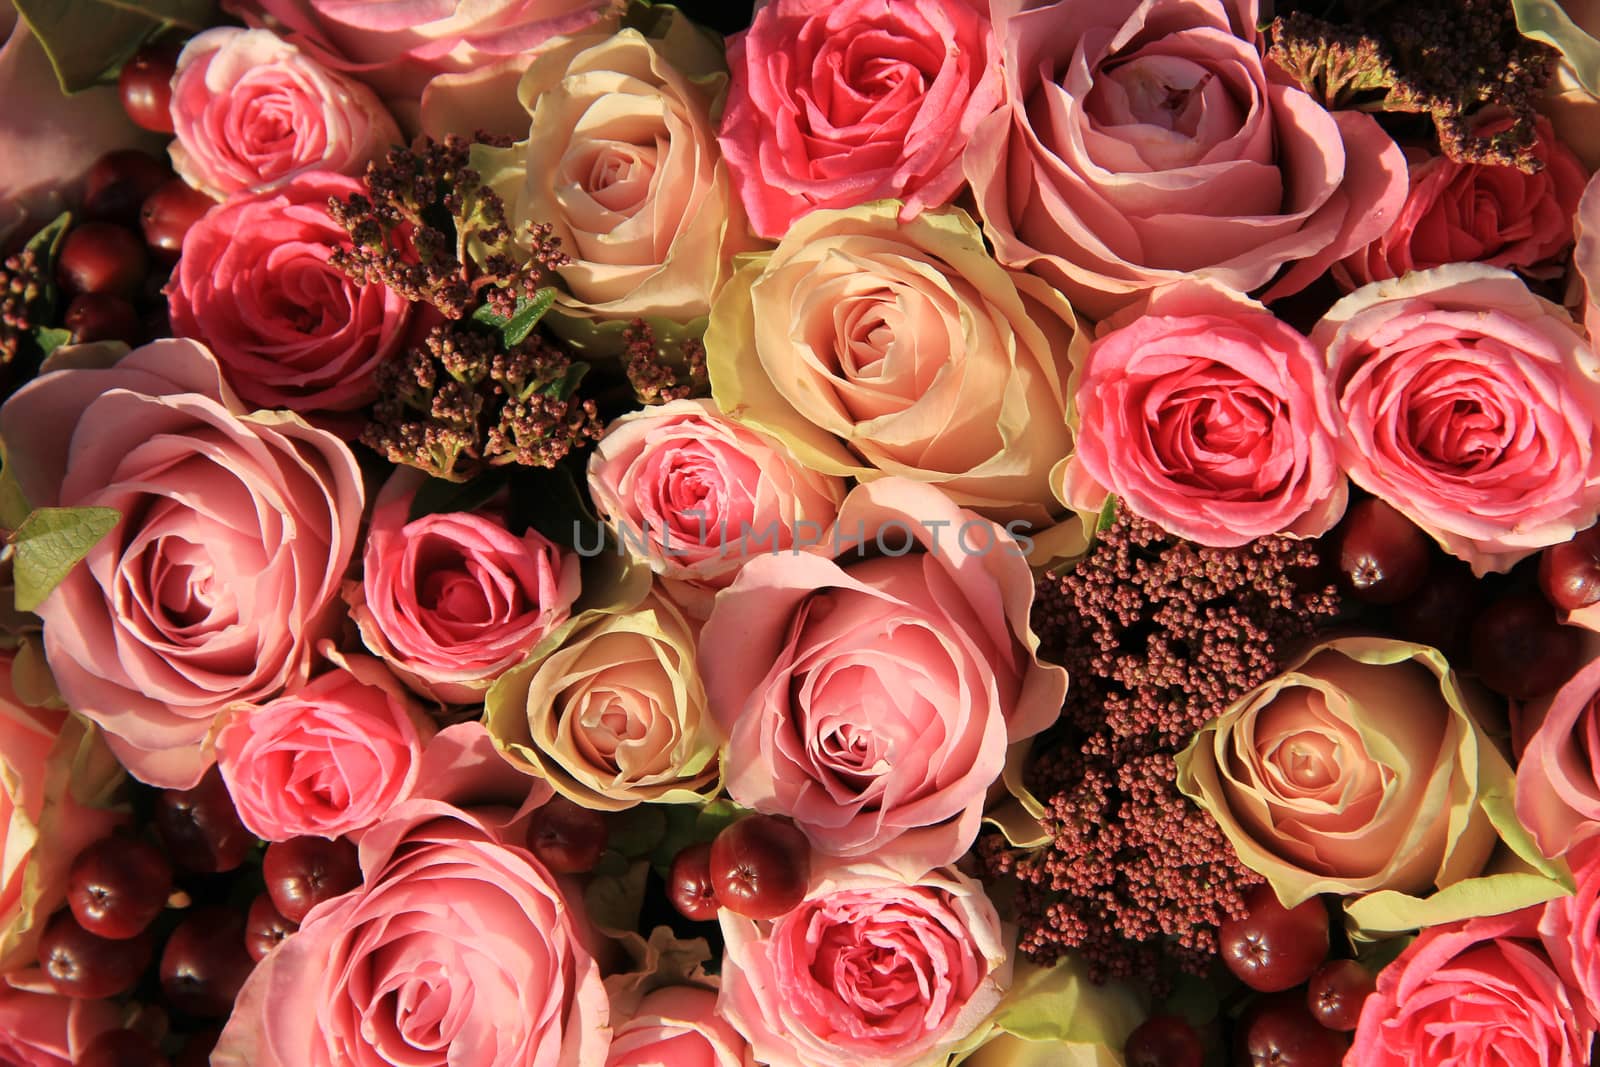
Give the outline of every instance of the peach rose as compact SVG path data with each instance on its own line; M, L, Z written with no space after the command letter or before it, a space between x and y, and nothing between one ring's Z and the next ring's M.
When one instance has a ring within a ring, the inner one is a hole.
M314 644L337 626L338 586L356 544L364 500L360 469L345 443L286 412L250 412L224 384L216 359L195 341L165 340L134 350L108 369L67 369L44 374L13 395L0 411L0 429L23 492L33 506L102 506L116 508L123 519L40 605L46 655L65 702L102 726L112 749L137 778L162 787L191 788L212 761L209 741L217 715L235 703L266 700L307 679Z
M919 871L956 860L977 835L987 791L1002 771L1007 745L1040 732L1058 716L1067 685L1065 670L1039 661L1028 617L1035 586L1020 548L1001 528L957 507L933 488L893 477L859 486L846 498L832 537L835 559L816 553L766 555L749 561L734 584L720 593L700 636L700 659L713 714L729 738L724 763L733 800L760 811L790 816L819 850L837 855L891 857ZM862 558L866 546L877 546L884 554Z
M1271 284L1264 300L1297 293L1340 259L1382 233L1405 200L1406 174L1401 151L1370 115L1351 111L1330 113L1297 86L1272 79L1253 40L1256 2L1213 0L1109 0L1105 3L996 1L994 18L1006 77L1006 106L977 125L963 162L986 230L1002 264L1032 271L1061 289L1081 312L1100 318L1145 290L1188 277L1207 277L1244 292Z
M869 479L893 475L937 485L961 505L995 518L1022 518L1042 525L1058 507L1050 488L1050 469L1073 448L1066 415L1068 380L1086 342L1066 301L1038 278L1006 271L990 257L973 222L961 211L926 212L903 223L896 203L880 202L843 211L817 211L796 223L773 253L749 257L716 303L705 338L713 394L719 407L733 417L785 441L804 465L829 474Z
M1526 710L1523 724L1533 727L1518 765L1515 812L1547 856L1559 856L1600 833L1600 658L1595 658L1575 674L1554 694Z
M90 1044L103 1032L120 1028L120 1009L114 1001L77 999L58 994L41 971L31 970L0 977L0 1062L18 1067L75 1067Z
M721 776L717 757L722 735L706 706L706 697L696 665L693 628L671 604L653 595L632 612L600 615L574 628L565 627L532 652L528 660L506 672L488 693L484 720L497 745L513 760L583 806L617 811L644 802L702 803L716 791Z
M1505 570L1540 548L1568 540L1600 515L1600 360L1562 309L1534 295L1513 273L1473 264L1457 264L1362 288L1336 303L1314 329L1310 340L1325 352L1340 422L1339 460L1354 482L1395 507L1478 573Z
M672 985L646 993L629 1019L616 1027L606 1067L745 1067L749 1060L747 1041L716 1012L717 992L696 986Z
M589 459L588 482L591 496L626 548L644 558L654 572L666 580L666 592L694 616L704 619L715 591L730 584L747 559L759 553L791 549L810 530L818 535L832 524L844 494L844 480L805 469L782 444L723 416L710 400L679 400L625 415L611 424Z
M1178 760L1178 788L1214 817L1245 864L1267 878L1288 907L1321 893L1352 895L1388 890L1417 895L1480 875L1498 838L1485 806L1492 792L1512 786L1511 770L1480 725L1483 710L1459 683L1436 650L1387 639L1345 638L1319 644L1272 680L1254 689L1201 729Z
M946 1062L950 1052L978 1027L1001 1000L1012 974L998 914L978 882L947 868L907 880L864 865L842 868L815 880L802 904L774 921L757 923L723 909L719 914L726 945L719 1010L750 1041L756 1060L772 1067L836 1067L843 1062L869 1067L929 1067Z
M238 192L267 192L309 171L331 171L355 177L401 139L396 124L369 88L333 72L269 31L221 27L201 33L184 45L173 80L171 110L176 139L169 150L175 171L188 183L221 201Z
M241 709L230 717L217 737L217 762L242 822L255 836L274 842L300 836L334 838L365 829L410 795L418 778L424 744L436 731L430 719L378 659L356 655L345 657L325 647L322 653L333 661L334 667L293 692L257 707Z
M1333 455L1337 431L1328 383L1318 354L1304 337L1256 302L1209 282L1186 282L1158 290L1103 325L1112 327L1090 347L1075 394L1079 431L1076 452L1062 470L1061 498L1075 509L1099 511L1108 492L1116 494L1136 513L1183 537L1207 545L1233 547L1272 533L1319 536L1341 518L1348 488Z

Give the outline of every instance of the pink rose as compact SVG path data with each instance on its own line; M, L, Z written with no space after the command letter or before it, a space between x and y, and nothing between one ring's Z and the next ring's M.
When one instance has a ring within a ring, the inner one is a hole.
M959 154L978 123L1001 103L999 56L984 5L970 0L774 0L757 8L749 29L728 39L728 62L733 78L719 139L756 234L779 240L797 218L819 208L845 208L885 198L903 200L902 219L950 202L963 185Z
M360 470L345 443L285 412L250 413L223 383L219 366L207 350L193 341L165 340L135 350L107 369L69 369L43 375L15 394L0 411L0 428L25 496L35 506L114 507L124 518L40 605L46 655L66 703L102 726L117 757L141 780L165 787L191 787L212 761L207 742L216 715L234 703L265 700L307 678L314 643L336 626L338 583L351 558L364 505Z
M1318 354L1305 338L1256 302L1211 283L1189 282L1159 290L1107 323L1114 327L1091 346L1075 395L1080 428L1076 452L1065 468L1063 499L1078 509L1098 510L1108 491L1124 499L1132 510L1179 535L1205 545L1233 547L1275 532L1315 537L1330 528L1344 512L1348 487L1333 455L1337 431L1328 384Z
M653 571L669 580L668 592L704 617L716 590L730 584L747 559L756 554L790 549L810 531L813 540L832 524L844 494L843 480L803 468L780 442L723 417L710 400L681 400L625 415L611 424L589 460L588 486L597 507L618 532L622 545L645 558Z
M1003 51L1008 105L980 123L966 149L964 166L999 261L1032 271L1061 288L1080 310L1098 319L1144 290L1197 275L1245 292L1273 283L1264 299L1290 295L1314 281L1329 265L1381 234L1404 201L1406 182L1403 154L1371 116L1349 111L1330 113L1297 86L1274 81L1254 44L1255 0L1109 0L1103 4L1061 0L1033 5L996 0L995 31Z
M1580 200L1574 224L1575 236L1573 264L1579 298L1582 302L1580 314L1591 339L1600 335L1600 174L1590 179Z
M842 869L819 879L798 907L773 921L757 923L722 909L720 916L726 947L722 973L721 1013L748 1038L757 1061L776 1067L836 1067L844 1063L881 1067L944 1064L951 1049L972 1033L998 1003L1012 976L998 916L979 883L947 868L907 881L868 867Z
M1569 985L1592 1019L1600 1019L1600 842L1590 839L1573 849L1569 857L1576 883L1575 894L1548 901L1539 922L1539 934L1557 969Z
M1531 293L1515 274L1475 264L1460 263L1365 287L1337 302L1311 333L1312 343L1325 351L1340 421L1339 461L1354 482L1394 506L1477 572L1502 571L1544 546L1565 541L1600 515L1600 446L1595 414L1600 412L1600 361L1563 310Z
M1600 658L1595 658L1573 676L1554 695L1527 709L1523 725L1533 727L1518 765L1515 813L1547 856L1558 856L1600 833Z
M1564 984L1537 935L1537 908L1511 914L1428 928L1379 975L1377 992L1366 1000L1347 1063L1373 1067L1587 1067L1595 1021L1580 999Z
M747 1041L716 1013L717 993L700 987L677 985L660 988L644 996L631 1017L615 1029L606 1067L745 1067L748 1061Z
M1400 212L1386 232L1333 267L1333 276L1347 291L1368 283L1450 263L1479 262L1493 267L1518 268L1545 278L1561 270L1559 260L1573 245L1573 218L1587 178L1584 167L1566 146L1555 140L1547 122L1540 120L1535 154L1545 168L1531 175L1515 167L1460 163L1440 155L1412 164L1409 173L1410 191Z
M240 994L211 1062L218 1067L378 1067L394 1063L416 1067L603 1067L610 1039L607 996L598 967L580 938L584 920L538 860L520 844L526 827L429 799L405 802L362 836L360 847L363 886L315 907L295 934L258 965Z
M401 679L419 694L444 703L477 703L497 676L523 659L544 636L568 618L580 588L579 559L532 529L513 535L494 513L449 512L428 514L407 522L414 497L425 478L415 470L401 470L390 477L377 499L366 544L361 582L346 582L343 593L368 649L385 660Z
M0 1063L20 1067L74 1067L90 1043L104 1031L120 1028L120 1008L115 1001L70 998L56 993L41 971L33 970L0 977Z
M514 63L552 36L576 33L619 11L624 5L616 0L224 0L224 8L252 25L272 28L331 68L351 74L389 98L414 105L435 75L479 72L494 65Z
M221 200L240 192L272 190L309 171L329 171L356 176L401 139L396 124L368 87L333 72L269 31L221 27L198 34L183 48L173 80L171 110L176 139L169 150L174 168L189 184Z
M412 794L417 779L425 743L435 732L431 721L379 660L359 655L344 657L325 649L335 667L293 692L257 707L241 709L230 717L217 738L217 761L241 820L254 835L273 842L300 836L334 838L367 828Z
M376 399L375 368L402 346L412 305L383 284L359 285L328 263L331 250L345 242L346 234L328 215L328 199L361 192L359 181L326 171L300 175L273 193L239 195L205 215L185 235L182 256L167 290L173 329L178 335L202 340L212 348L239 397L254 405L302 412L352 411Z
M791 817L820 850L842 856L892 856L921 871L957 859L975 840L988 788L1000 774L1008 745L1045 729L1059 714L1068 679L1061 668L1039 662L1028 620L1034 582L1020 548L1002 529L956 506L933 487L890 477L859 486L845 500L832 538L837 558L816 554L773 554L750 560L733 585L719 593L700 640L700 661L713 714L729 738L724 757L729 794L742 805ZM849 544L881 547L884 554L862 559Z

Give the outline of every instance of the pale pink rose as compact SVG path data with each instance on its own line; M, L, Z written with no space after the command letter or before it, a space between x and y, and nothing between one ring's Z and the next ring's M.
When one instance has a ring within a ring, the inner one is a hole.
M402 804L360 838L361 887L314 907L295 934L258 965L241 992L211 1061L217 1067L368 1067L405 1063L411 1067L603 1067L610 1040L608 999L597 964L582 942L583 914L522 843L525 826L432 800L415 799Z
M397 125L368 87L336 73L269 31L221 27L198 34L182 49L173 80L171 110L176 139L169 150L175 171L191 185L222 201L236 193L269 191L311 170L357 175L401 140Z
M754 555L790 549L809 533L813 541L832 524L844 494L844 480L803 468L781 442L724 417L710 400L680 400L625 415L611 424L588 462L588 485L596 506L617 532L622 545L645 559L653 571L669 581L668 592L702 619L716 590L729 585L745 562Z
M1584 666L1553 695L1524 710L1523 727L1532 730L1517 766L1516 813L1546 856L1559 856L1587 839L1600 835L1600 657Z
M0 1063L17 1067L75 1067L90 1043L103 1032L120 1028L120 1007L113 1001L70 998L57 993L41 971L31 970L0 977Z
M1004 54L1006 106L979 124L966 148L963 163L999 261L1034 272L1062 289L1080 310L1099 319L1145 290L1188 277L1207 277L1244 292L1270 285L1268 300L1298 292L1340 259L1385 231L1405 199L1406 175L1403 154L1371 116L1353 111L1329 113L1307 93L1270 75L1254 42L1254 3L1229 4L1219 0L1059 0L1035 4L995 0L995 30Z
M749 1060L747 1041L726 1021L716 1014L718 995L713 990L692 986L665 986L644 996L631 1017L616 1028L605 1067L745 1067Z
M1336 422L1320 355L1303 336L1256 302L1212 283L1186 282L1159 290L1106 323L1111 326L1090 348L1075 395L1079 429L1076 451L1064 469L1063 500L1075 508L1098 510L1109 490L1142 516L1179 535L1205 545L1233 547L1272 533L1319 536L1343 514L1348 488L1335 460Z
M1576 993L1565 985L1538 937L1538 908L1425 929L1399 957L1379 974L1377 992L1365 1001L1347 1064L1369 1067L1586 1067L1595 1033L1595 1020Z
M35 506L111 506L124 518L40 605L46 655L66 704L102 725L112 749L137 778L162 787L191 787L213 760L208 741L216 715L234 703L266 700L307 679L314 643L337 627L338 583L352 556L363 509L361 471L345 443L285 412L251 413L223 382L218 364L207 350L191 340L164 340L135 350L107 369L67 369L43 375L19 391L0 410L0 429L26 499Z
M436 730L414 699L379 660L361 655L342 656L325 649L334 667L287 695L256 707L240 708L229 717L216 742L218 764L241 820L255 836L274 842L300 836L340 837L370 826L411 795L418 777L424 745Z
M729 794L742 805L792 817L817 848L838 856L890 856L919 871L953 861L973 843L988 789L1000 774L1008 744L1038 733L1056 719L1067 687L1066 671L1039 661L1028 617L1035 587L1020 548L1001 528L957 507L933 487L894 478L863 484L846 497L835 529L818 550L835 545L836 558L814 553L765 555L749 561L733 585L720 592L700 638L700 661L713 714L729 738L724 757ZM852 542L885 553L863 559Z
M304 173L272 193L237 195L205 215L185 235L181 260L166 289L174 333L209 345L241 399L255 405L309 413L360 409L377 397L374 371L404 343L411 303L381 284L359 285L328 262L332 250L346 242L346 233L327 213L330 197L347 197L363 189L358 180L329 172Z
M472 73L524 61L527 54L553 36L579 32L604 19L611 20L625 5L617 0L224 0L224 8L255 26L272 28L331 68L353 75L396 103L415 105L432 79L439 75Z
M820 208L846 208L885 198L903 200L902 218L951 202L963 184L960 153L977 124L1001 103L1000 61L984 3L967 0L778 0L758 6L749 29L728 39L728 61L733 80L720 132L722 147L755 232L779 240L798 217Z
M841 868L815 880L803 903L772 922L751 922L723 908L720 918L726 945L719 1010L749 1040L757 1061L774 1067L839 1067L843 1062L868 1067L929 1067L946 1062L951 1049L972 1033L997 1005L1010 982L1012 967L1005 947L999 916L978 882L947 868L907 880L866 866Z
M495 511L431 513L407 522L417 490L426 479L416 470L402 469L391 476L377 498L365 548L362 579L344 584L344 595L365 644L417 693L444 703L478 703L493 680L524 657L546 634L567 619L580 589L579 559L532 529L513 535Z
M1575 894L1548 901L1539 922L1539 934L1556 967L1593 1019L1600 1020L1600 841L1589 839L1569 852L1568 857L1576 884Z
M1460 263L1365 287L1337 302L1311 333L1312 343L1325 351L1340 421L1339 460L1353 481L1393 506L1477 572L1503 571L1542 547L1566 541L1600 515L1600 360L1562 309L1532 294L1513 273L1474 264Z
M0 975L32 962L39 934L52 913L65 903L68 871L77 853L124 821L123 814L93 806L92 802L110 800L107 794L125 779L91 727L65 711L28 705L17 696L12 685L13 655L0 655Z
M1580 200L1575 220L1575 246L1573 260L1575 287L1579 291L1578 298L1579 314L1592 341L1600 332L1600 175L1590 179Z
M1586 170L1570 150L1556 139L1548 124L1541 119L1533 153L1545 166L1533 175L1514 167L1457 162L1441 155L1412 162L1409 171L1410 190L1403 208L1385 233L1333 267L1333 277L1348 291L1370 282L1451 263L1477 262L1496 267L1519 268L1532 276L1547 277L1559 274L1573 241L1573 218L1587 179Z

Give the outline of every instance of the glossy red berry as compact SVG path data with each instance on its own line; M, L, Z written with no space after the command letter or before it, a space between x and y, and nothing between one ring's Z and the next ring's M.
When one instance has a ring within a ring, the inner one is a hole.
M724 828L712 842L709 859L713 887L720 905L750 919L773 919L790 911L804 899L810 880L810 845L801 831L788 821L769 815L750 815Z
M1283 908L1270 886L1257 886L1246 895L1247 916L1223 923L1218 934L1221 957L1230 971L1253 989L1270 992L1288 989L1305 981L1327 957L1330 944L1328 914L1320 898L1313 898L1292 908Z
M1470 628L1479 610L1482 591L1468 566L1453 558L1440 558L1432 562L1426 579L1413 595L1392 606L1390 616L1397 634L1407 640L1437 648L1457 667L1465 666L1469 653Z
M125 63L119 77L119 88L124 109L128 116L136 125L151 131L171 134L175 131L170 110L172 82L181 45L169 40L144 47Z
M174 929L165 946L160 963L160 980L164 996L171 1007L184 1014L204 1018L224 1018L254 966L244 944L245 917L235 910L219 907L198 908Z
M1285 993L1264 999L1251 1007L1241 1020L1236 1039L1236 1063L1243 1067L1341 1067L1350 1039L1320 1025L1309 1012L1302 996Z
M680 914L693 921L710 921L716 919L719 907L718 899L710 869L711 843L703 842L683 849L674 858L669 871L667 889L670 901Z
M173 178L154 191L145 201L140 212L140 223L145 240L157 259L170 264L179 258L185 236L189 229L217 203L179 178Z
M113 940L97 936L83 929L69 911L61 911L54 916L41 935L38 952L40 964L55 990L66 996L82 999L100 999L118 995L132 988L149 962L153 951L153 940L148 931L131 939Z
M253 961L259 962L298 929L298 925L282 915L274 905L270 894L263 892L254 899L247 917L245 933L245 945L247 953Z
M362 882L356 847L346 839L329 840L316 837L301 837L269 845L263 860L263 874L272 903L281 914L292 923L299 924L316 905L353 889Z
M58 279L68 294L89 293L107 293L129 298L138 291L148 269L148 257L142 240L126 228L110 223L89 221L74 227L63 242L58 263Z
M116 835L93 843L75 858L68 876L68 903L75 918L84 929L99 936L116 940L131 938L143 932L161 912L172 889L172 870L164 855L150 843L134 838Z
M175 867L197 873L217 873L232 870L242 864L255 840L240 821L218 769L213 766L193 789L185 790L163 790L158 796L155 808L155 820L158 832Z
M124 297L106 293L81 293L72 298L65 311L63 325L71 333L71 342L75 344L103 341L120 341L133 345L139 337L142 326L139 316L132 303Z
M593 870L607 844L608 830L604 817L600 812L583 807L565 797L558 795L553 797L532 814L528 832L529 849L553 873L580 873Z
M1600 524L1580 532L1567 542L1546 548L1541 554L1539 572L1541 588L1552 605L1563 611L1575 611L1600 602Z
M170 1062L151 1038L137 1031L121 1029L106 1031L96 1037L84 1050L76 1061L74 1067L169 1067Z
M1339 549L1339 573L1345 588L1356 598L1375 604L1393 604L1408 597L1420 587L1430 565L1430 542L1425 534L1389 504L1374 498L1366 498L1351 504L1340 526Z
M1365 967L1353 960L1342 959L1327 962L1314 973L1308 982L1307 995L1307 1006L1313 1017L1323 1026L1331 1030L1346 1032L1355 1030L1365 999L1376 991L1376 977Z
M159 187L172 178L172 171L166 160L136 149L121 149L106 154L95 162L86 176L84 212L87 219L133 226L137 224L143 202Z
M1512 593L1488 605L1473 622L1470 637L1472 667L1486 686L1509 699L1526 700L1559 689L1581 665L1583 651L1583 630L1560 624L1551 605L1540 595L1532 593Z
M1125 1060L1127 1067L1202 1067L1205 1056L1205 1047L1198 1033L1185 1019L1172 1015L1155 1015L1146 1020L1130 1034L1125 1046Z

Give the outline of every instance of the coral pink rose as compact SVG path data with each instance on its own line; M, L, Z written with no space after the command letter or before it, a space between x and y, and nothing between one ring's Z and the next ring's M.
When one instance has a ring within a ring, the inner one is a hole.
M273 193L239 195L205 215L185 235L181 260L167 288L173 330L209 345L241 399L264 408L285 408L303 413L356 410L376 398L375 369L402 345L409 318L411 303L381 284L359 285L328 263L331 250L345 242L346 234L328 215L328 200L362 191L358 180L327 172L302 174Z
M1539 922L1539 934L1558 971L1576 994L1592 1018L1600 1021L1600 842L1591 839L1571 850L1569 857L1576 884L1575 894L1552 900L1546 904Z
M1377 992L1365 1002L1347 1063L1370 1067L1586 1067L1595 1030L1594 1019L1581 1000L1564 983L1538 938L1538 909L1426 929L1378 978Z
M618 532L622 545L645 558L653 571L668 580L668 592L703 619L715 591L729 584L752 555L790 549L810 531L818 535L832 524L844 494L844 480L803 468L780 442L723 417L710 400L679 400L623 416L611 424L588 462L588 484L596 506Z
M416 492L426 479L415 470L402 470L391 476L377 499L368 534L361 582L346 582L343 593L366 646L385 661L415 692L444 703L476 703L498 675L519 661L550 631L567 619L580 590L579 559L532 529L513 535L495 512L449 512L428 514L407 522Z
M257 967L241 992L211 1062L218 1067L378 1067L397 1063L415 1067L603 1067L610 1039L608 1002L597 964L581 941L584 919L544 867L520 844L527 827L432 800L416 799L404 803L360 838L362 887L313 908L297 932Z
M1563 310L1531 293L1515 274L1475 264L1447 266L1364 287L1335 304L1311 333L1312 343L1325 351L1340 421L1339 461L1354 482L1392 505L1478 572L1503 571L1540 548L1565 541L1600 515L1600 360Z
M663 987L645 995L630 1018L616 1028L606 1067L745 1067L749 1059L746 1040L716 1012L718 993L699 987L678 985Z
M1232 547L1275 532L1315 537L1330 528L1344 512L1348 487L1333 455L1337 430L1327 381L1319 355L1306 339L1259 304L1214 284L1191 282L1164 288L1109 322L1114 327L1091 346L1075 395L1080 429L1075 453L1064 469L1063 500L1082 510L1098 510L1108 491L1122 498L1133 511L1178 535L1205 545Z
M1585 840L1600 835L1600 658L1595 658L1575 674L1553 695L1524 710L1524 726L1532 728L1517 768L1516 813L1547 857L1563 854Z
M1591 339L1600 334L1600 173L1590 179L1579 202L1575 223L1575 244L1573 264L1576 281L1575 285L1581 304L1580 314Z
M959 154L974 129L1001 101L999 57L984 4L968 0L778 0L758 7L749 29L729 39L728 60L733 79L719 139L755 232L779 240L797 218L819 208L845 208L885 198L903 200L902 218L950 202L963 184Z
M431 720L378 659L356 655L345 657L324 649L336 666L293 692L257 707L242 708L230 717L216 739L217 761L241 820L257 837L278 842L301 835L334 838L367 828L412 794L418 776L425 742L435 733Z
M191 185L221 200L239 192L269 191L310 170L356 175L400 140L399 128L368 87L333 72L269 31L219 27L197 35L182 49L173 80L171 110L176 139L169 150L175 171Z
M164 787L192 787L212 761L208 740L216 715L234 703L266 700L307 678L314 643L337 626L338 586L355 546L364 503L360 469L345 443L287 413L251 413L229 390L211 353L193 341L167 339L135 350L109 369L68 369L45 374L16 393L0 412L0 429L25 496L34 506L115 507L123 519L40 605L46 654L65 702L103 727L113 750L137 778Z
M724 909L719 913L726 944L719 1011L749 1039L757 1061L776 1067L838 1067L842 1062L870 1067L919 1067L945 1063L951 1049L972 1033L997 1005L1012 975L997 912L977 882L946 868L907 881L867 867L847 867L817 879L800 906L773 921L756 923Z
M1192 276L1207 277L1244 292L1271 284L1266 300L1294 293L1314 281L1329 265L1383 233L1404 202L1406 178L1403 154L1370 115L1350 111L1330 113L1297 86L1274 81L1253 42L1255 0L1108 0L1104 3L995 1L995 31L1003 50L1008 105L979 124L964 153L965 169L999 261L1030 270L1061 288L1080 310L1098 319L1144 290Z
M112 1000L86 1000L67 997L56 993L48 979L40 971L27 971L0 978L0 1063L17 1067L75 1067L90 1043L103 1032L120 1028L120 1007Z
M1547 123L1541 121L1534 151L1545 167L1533 175L1514 167L1459 163L1441 155L1413 163L1409 172L1410 191L1402 209L1386 233L1333 267L1334 278L1346 289L1449 263L1477 262L1496 267L1518 268L1542 278L1560 273L1561 259L1573 243L1573 219L1587 179L1586 170L1569 149L1555 139Z
M700 638L700 661L713 714L729 737L724 758L729 794L742 805L791 817L820 850L838 855L892 857L919 871L956 860L975 840L987 790L1000 774L1008 744L1033 735L1055 721L1067 687L1066 671L1040 662L1028 620L1034 582L1019 546L1000 528L956 506L936 489L898 478L862 484L845 499L832 539L838 559L810 553L769 555L750 560L733 585L720 592ZM850 544L879 547L885 554L863 559Z

